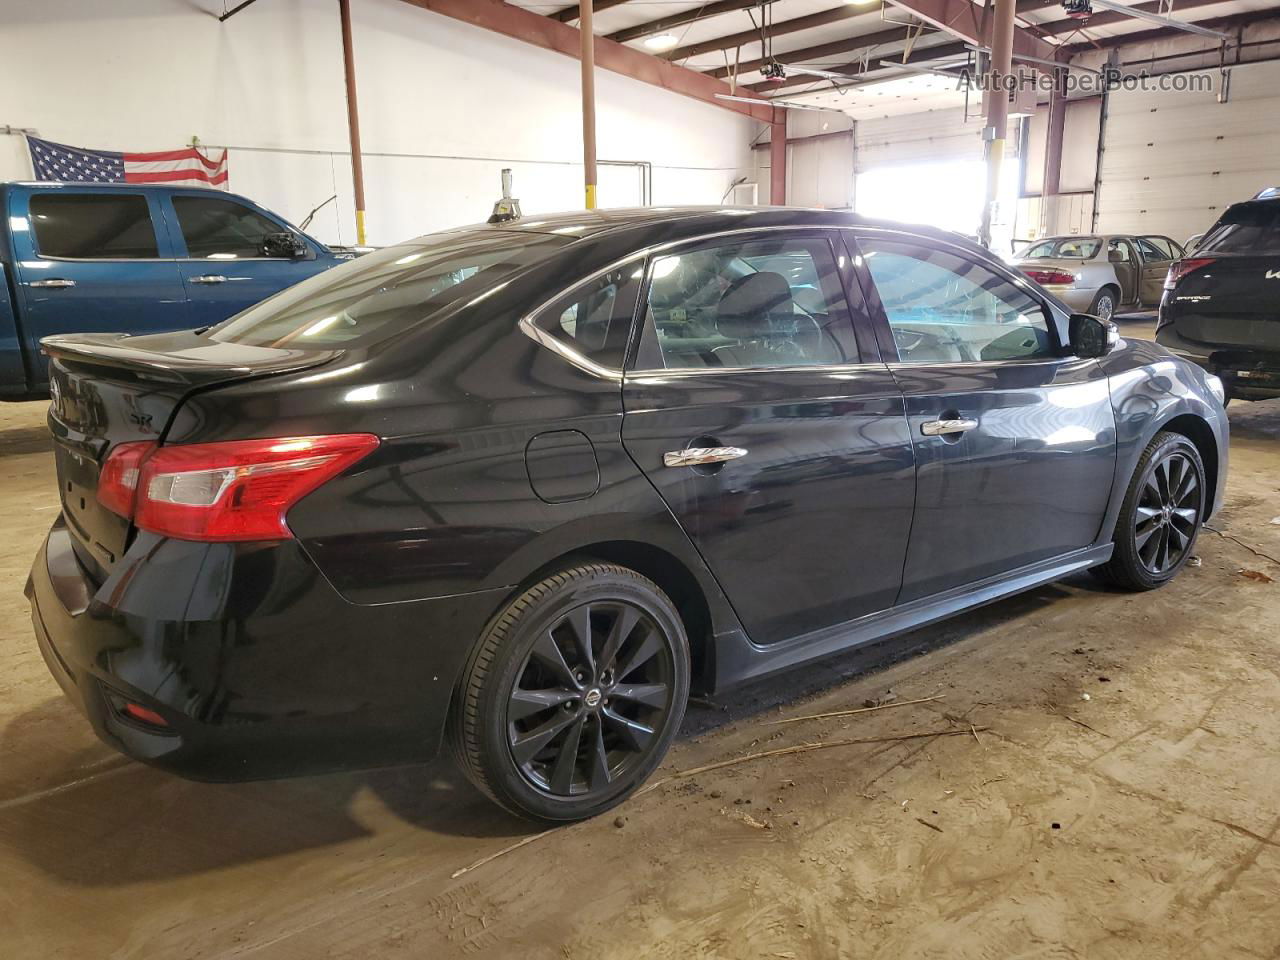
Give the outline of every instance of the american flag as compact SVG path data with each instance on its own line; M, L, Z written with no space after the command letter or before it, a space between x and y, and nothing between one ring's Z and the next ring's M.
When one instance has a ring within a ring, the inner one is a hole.
M96 183L124 182L131 183L164 183L176 186L210 186L227 189L227 153L225 149L214 157L194 146L178 150L142 153L107 151L83 149L28 136L27 139L37 180Z

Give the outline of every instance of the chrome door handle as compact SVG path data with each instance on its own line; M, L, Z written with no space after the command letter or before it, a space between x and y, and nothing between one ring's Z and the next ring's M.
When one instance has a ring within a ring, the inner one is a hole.
M50 278L48 279L33 281L28 285L35 288L70 288L76 286L76 281L71 279L59 278Z
M208 284L214 284L227 282L227 277L222 275L204 275L191 278L193 283Z
M663 454L663 464L668 467L685 467L720 463L744 457L749 453L747 449L735 447L710 447L706 448L688 448L677 451L670 451Z
M959 419L943 419L925 422L921 424L921 433L927 436L938 436L962 433L978 427L978 421L974 419L961 418Z

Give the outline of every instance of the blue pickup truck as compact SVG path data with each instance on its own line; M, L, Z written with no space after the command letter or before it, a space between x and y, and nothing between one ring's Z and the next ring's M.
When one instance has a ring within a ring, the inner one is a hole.
M31 182L0 184L0 201L5 215L0 223L0 399L25 399L47 395L47 362L38 345L43 336L71 332L121 332L137 334L209 326L298 281L350 259L350 254L335 253L291 224L245 198L217 190L150 185Z

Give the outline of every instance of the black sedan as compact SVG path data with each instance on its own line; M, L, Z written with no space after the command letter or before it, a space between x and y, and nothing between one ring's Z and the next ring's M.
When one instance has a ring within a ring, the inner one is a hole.
M61 514L37 556L28 587L37 640L52 673L103 739L129 755L197 778L226 779L425 760L447 739L471 780L506 809L547 822L588 817L619 803L655 770L676 733L691 689L703 694L897 633L1089 567L1128 590L1162 586L1187 562L1201 524L1220 504L1227 463L1227 425L1217 378L1095 318L1074 314L980 248L953 235L809 210L707 208L576 213L449 231L380 250L302 283L209 330L151 336L78 335L47 339Z

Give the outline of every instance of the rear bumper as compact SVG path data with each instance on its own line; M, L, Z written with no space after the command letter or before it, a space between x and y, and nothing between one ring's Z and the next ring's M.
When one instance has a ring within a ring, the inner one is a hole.
M1222 347L1188 340L1178 335L1175 324L1167 323L1157 329L1156 341L1173 353L1222 378L1229 397L1247 400L1259 400L1280 397L1280 353L1237 347Z
M505 594L505 589L426 601L366 606L343 601L294 542L267 545L195 544L141 535L106 581L97 589L84 575L66 529L59 520L37 554L27 586L37 642L51 673L100 738L124 754L195 779L238 780L428 760L439 748L453 690L469 648ZM162 716L165 727L142 723L122 713L124 703L135 703Z

